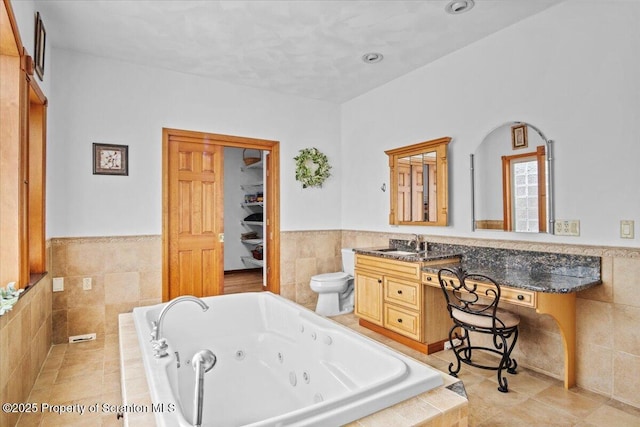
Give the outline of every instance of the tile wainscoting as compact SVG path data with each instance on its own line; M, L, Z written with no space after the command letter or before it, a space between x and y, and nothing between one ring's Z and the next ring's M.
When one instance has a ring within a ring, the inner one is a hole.
M51 275L46 275L30 289L23 294L11 310L0 317L0 403L10 402L17 403L26 401L51 347L52 342ZM0 410L0 426L14 425L17 421L20 413L6 413ZM47 241L46 251L47 267L50 272L51 248Z
M118 332L118 314L132 311L135 306L155 304L161 302L162 292L162 259L161 236L124 236L118 237L56 238L51 240L52 252L52 263L51 278L64 278L64 291L53 293L52 307L53 311L53 344L67 343L69 336L95 333L99 339ZM83 290L83 278L91 278L92 290Z
M577 383L581 387L640 408L640 396L636 392L640 387L640 249L571 245L531 242L460 238L424 235L428 242L509 249L596 256L602 257L602 285L578 293L577 312L578 356L577 365ZM65 291L53 293L53 343L67 343L68 336L93 332L99 335L116 334L118 313L130 312L134 306L158 303L161 299L161 236L108 237L52 239L52 277L65 277ZM340 270L341 263L340 248L386 246L389 239L409 239L408 234L342 230L321 230L317 231L285 231L281 233L281 295L306 306L314 305L317 296L308 286L312 275ZM563 356L561 336L554 320L545 315L538 315L531 309L517 308L522 318L521 333L516 350L516 357L521 365L557 378L562 378ZM82 291L83 277L92 277L93 291Z

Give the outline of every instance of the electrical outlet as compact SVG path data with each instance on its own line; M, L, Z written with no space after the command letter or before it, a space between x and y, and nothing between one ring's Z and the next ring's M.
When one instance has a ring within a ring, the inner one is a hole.
M580 220L556 220L554 226L554 234L558 235L573 236L580 236Z
M83 278L83 290L91 290L92 288L92 278L90 277L86 277L88 278Z
M634 239L634 221L632 220L621 220L620 223L620 237L623 238L630 239Z
M64 290L64 278L60 277L56 278L53 278L52 282L53 286L53 292L59 292Z

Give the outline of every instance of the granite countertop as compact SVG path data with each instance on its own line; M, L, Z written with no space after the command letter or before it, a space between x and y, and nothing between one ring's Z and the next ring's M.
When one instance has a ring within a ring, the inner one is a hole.
M579 277L520 269L497 266L474 266L470 264L453 264L445 267L453 268L462 266L467 272L482 274L490 277L496 281L499 285L529 290L538 292L553 293L568 293L580 291L602 283L601 279L585 277ZM425 266L422 271L433 273L437 273L441 267L435 266Z
M408 262L421 262L443 260L461 257L461 253L455 251L437 250L430 250L418 252L406 251L395 248L385 248L375 247L373 248L358 248L354 249L355 253Z

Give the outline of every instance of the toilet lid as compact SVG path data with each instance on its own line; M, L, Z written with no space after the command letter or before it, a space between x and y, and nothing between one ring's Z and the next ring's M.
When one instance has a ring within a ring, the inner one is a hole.
M335 281L340 280L347 279L351 276L350 275L344 272L336 272L332 273L326 273L313 276L312 275L312 280L319 281L319 282L326 281Z

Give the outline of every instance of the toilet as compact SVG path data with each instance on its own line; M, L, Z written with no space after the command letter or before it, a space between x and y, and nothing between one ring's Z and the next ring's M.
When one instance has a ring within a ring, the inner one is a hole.
M315 312L324 316L335 316L352 312L354 308L354 251L350 248L342 248L342 272L338 272L315 275L311 277L310 286L312 290L318 293L318 300Z

